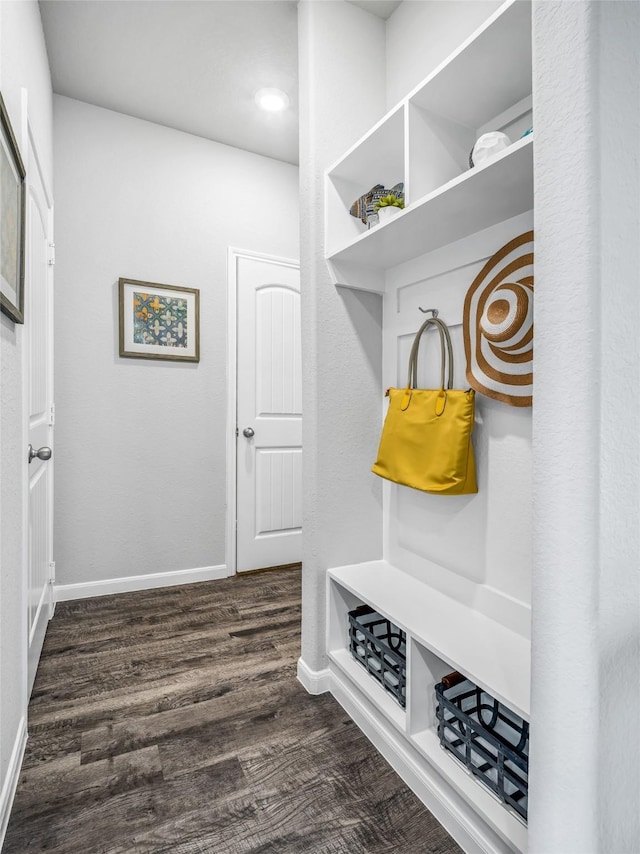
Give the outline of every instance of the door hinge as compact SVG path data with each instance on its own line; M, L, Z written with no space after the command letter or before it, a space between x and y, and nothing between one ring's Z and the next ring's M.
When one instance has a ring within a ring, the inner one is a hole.
M54 266L55 264L55 244L53 243L49 243L49 257L48 262L49 266Z
M49 426L52 427L55 425L55 404L52 404L50 408L50 415Z
M49 563L49 584L54 586L56 578L56 564L54 560Z
M239 429L237 426L235 429L235 435L237 439L239 436Z

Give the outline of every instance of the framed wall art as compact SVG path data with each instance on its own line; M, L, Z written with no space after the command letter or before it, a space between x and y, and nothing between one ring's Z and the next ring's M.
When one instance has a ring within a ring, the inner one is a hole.
M6 108L0 94L0 310L16 323L24 323L25 242L25 171Z
M123 278L119 278L119 355L123 357L198 362L200 357L199 346L199 290Z

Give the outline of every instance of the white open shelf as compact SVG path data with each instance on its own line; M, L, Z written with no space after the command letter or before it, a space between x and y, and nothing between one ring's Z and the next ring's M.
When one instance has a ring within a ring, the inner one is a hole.
M437 731L435 686L445 675L456 668L523 717L527 717L529 706L529 640L446 596L381 559L330 569L328 575L328 598L327 647L334 692L338 698L351 697L353 718L366 730L377 719L385 738L396 744L398 750L408 749L415 752L415 762L424 764L422 773L430 788L446 798L443 782L459 795L500 841L486 844L486 851L526 852L527 830L524 822L441 746ZM402 708L350 653L348 612L362 604L367 604L407 633L407 662L406 709Z
M404 122L404 104L400 103L388 113L329 170L333 179L341 179L363 186L361 193L368 189L367 183L371 181L371 176L381 169L386 173L379 177L391 181L403 180L404 168L404 148L403 144Z
M384 291L384 271L529 210L533 207L533 137L520 135L532 125L531 98L531 4L525 0L508 0L469 38L326 172L326 218L325 241L326 257L333 283L376 292ZM404 181L406 209L388 223L368 228L348 211L355 200L380 182L388 189ZM469 169L469 154L477 138L489 129L507 132L513 144L488 164Z
M517 714L528 721L530 708L530 641L470 607L447 596L382 559L331 569L328 577L351 593L358 604L367 604L390 620L410 637L467 677Z
M398 264L441 247L529 210L533 207L533 133L515 143L487 164L467 171L417 201L384 225L378 225L348 241L344 246L328 256L328 261L356 265L367 270L385 270Z
M527 827L515 813L506 808L491 791L483 786L450 754L442 748L435 729L428 729L414 735L411 740L418 750L461 795L477 810L502 838L518 851L527 851Z
M491 118L503 112L507 106L517 103L531 93L531 72L532 52L531 29L531 5L521 0L504 4L421 83L409 95L407 100L433 113L464 126L478 129Z
M329 655L330 660L337 666L353 685L375 704L376 708L397 728L404 732L406 727L406 713L394 699L384 690L380 684L373 679L359 663L355 661L347 648L331 651Z
M351 242L361 236L366 226L357 218L350 214L351 205L379 182L389 189L400 182L406 183L404 135L405 107L401 104L392 110L329 171L331 178L326 183L326 208L325 241L329 250L345 241Z

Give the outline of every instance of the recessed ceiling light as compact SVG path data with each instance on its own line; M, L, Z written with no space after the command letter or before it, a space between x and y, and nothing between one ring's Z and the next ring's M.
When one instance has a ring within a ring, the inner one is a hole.
M264 110L272 112L277 112L285 110L289 105L289 98L285 92L276 88L263 88L258 91L255 96L256 103Z

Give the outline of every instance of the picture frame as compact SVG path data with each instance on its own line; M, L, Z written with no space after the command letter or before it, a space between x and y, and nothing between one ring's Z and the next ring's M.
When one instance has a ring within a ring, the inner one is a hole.
M16 324L24 324L25 254L26 200L26 173L4 101L0 94L0 310Z
M156 283L126 278L119 278L119 353L120 357L191 362L200 362L199 312L199 299L200 293L198 289Z

